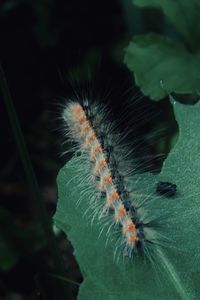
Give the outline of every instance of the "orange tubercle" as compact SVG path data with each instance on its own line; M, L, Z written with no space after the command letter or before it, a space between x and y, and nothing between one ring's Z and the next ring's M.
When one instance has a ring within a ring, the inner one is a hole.
M87 121L85 125L84 123L84 125L81 129L82 133L87 134L91 129L91 127L89 123Z
M92 151L92 157L97 156L95 155L101 152L103 152L103 150L100 144L96 146Z
M124 215L125 217L127 213L125 208L122 204L122 207L121 205L117 211L116 211L115 215L115 219L118 221L124 217Z
M97 140L96 136L94 135L96 134L93 134L87 138L88 140L88 142L93 142Z
M112 179L111 175L107 175L102 178L101 188L106 188L104 187L112 183Z
M108 166L105 158L102 158L97 164L95 168L95 171L98 172L102 169L107 167Z
M127 237L127 240L128 244L132 245L136 243L139 239L136 235L132 234L131 235Z
M106 175L103 179L103 181L106 185L108 183L112 183L112 179L111 175Z
M85 114L83 115L81 115L78 119L79 124L82 124L87 120Z
M123 228L123 232L126 234L127 233L136 232L136 227L134 223L130 220L129 220Z
M83 112L83 109L80 104L76 103L77 104L72 104L72 111L77 114L81 114L79 113Z
M118 195L117 191L113 190L115 191L112 191L107 200L107 202L109 205L113 203L115 201L119 199L119 193Z

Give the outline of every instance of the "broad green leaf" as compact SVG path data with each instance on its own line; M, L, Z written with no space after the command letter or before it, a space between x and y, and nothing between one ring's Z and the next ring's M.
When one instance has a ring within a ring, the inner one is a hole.
M165 15L167 16L170 21L175 27L178 32L184 37L186 41L193 49L197 49L200 44L199 38L200 32L200 25L199 21L200 15L200 0L175 0L177 1L171 0L133 0L133 3L141 7L154 7L162 10Z
M113 259L116 246L116 238L111 228L110 234L112 238L108 238L106 226L101 235L102 221L95 217L91 223L94 212L91 201L96 192L94 184L88 181L88 167L81 157L75 157L62 168L58 176L58 198L57 210L54 218L56 225L66 233L74 248L74 254L79 264L84 280L79 292L79 300L101 299L110 300L128 300L132 299L145 300L157 299L161 300L198 299L200 274L199 259L200 240L199 236L200 224L199 218L200 210L200 202L199 198L200 192L200 124L199 120L200 110L200 103L193 106L184 106L174 101L173 105L180 132L178 140L165 162L162 171L159 175L147 174L134 175L129 181L130 187L136 191L136 196L142 199L149 199L144 206L150 216L153 215L161 226L156 229L168 238L168 243L164 246L155 245L152 254L153 263L149 261L148 256L145 260L141 257ZM162 180L177 184L177 193L175 197L169 198L155 194L156 184Z
M136 36L130 43L126 50L124 61L130 70L134 72L136 84L139 86L144 94L150 97L154 100L162 99L166 95L166 91L170 93L172 92L179 93L189 93L196 92L200 86L200 53L191 54L180 44L172 39L154 33L141 36ZM163 88L160 83L161 79L163 83Z

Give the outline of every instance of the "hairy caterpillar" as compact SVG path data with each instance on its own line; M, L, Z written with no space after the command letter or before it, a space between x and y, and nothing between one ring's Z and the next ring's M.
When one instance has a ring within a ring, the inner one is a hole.
M82 106L78 101L72 101L67 104L63 112L63 118L68 126L68 137L77 143L79 152L81 150L84 158L90 169L90 179L94 184L95 189L94 196L93 207L98 206L98 210L94 210L94 213L100 218L106 217L109 221L118 231L121 236L120 248L123 248L123 254L130 257L135 254L143 253L149 250L155 242L158 243L157 237L159 233L154 229L153 216L149 217L144 208L146 203L142 206L140 197L137 196L137 191L132 191L128 189L128 181L133 170L131 170L132 166L128 158L128 148L124 147L119 133L115 133L114 125L107 120L107 114L104 107L99 104L93 104L89 103L88 99L84 99Z

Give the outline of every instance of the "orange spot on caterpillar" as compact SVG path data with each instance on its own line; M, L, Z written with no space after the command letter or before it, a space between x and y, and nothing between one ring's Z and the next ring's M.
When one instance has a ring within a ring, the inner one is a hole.
M126 234L127 233L136 232L136 227L134 223L130 220L129 220L123 228L123 232Z
M92 157L96 156L96 154L103 152L103 150L100 144L96 146L92 151Z
M72 112L74 112L75 114L79 114L84 111L83 110L83 109L80 104L72 104Z
M132 245L136 243L139 239L136 235L132 234L127 237L127 242Z
M116 211L115 215L115 219L118 221L124 217L124 215L125 217L127 213L125 208L122 204L122 207L121 205L117 211Z
M111 175L108 175L104 176L102 180L101 187L102 189L106 187L104 186L108 186L107 185L112 183L112 179Z
M83 115L81 115L78 119L79 124L82 124L87 120L85 114Z
M108 167L108 165L105 158L102 158L97 164L95 168L96 173L97 172L100 172L101 169Z
M94 133L93 135L92 135L87 138L88 142L93 142L97 140L96 136L95 135Z
M93 142L97 142L97 139L94 133L91 133L93 134L88 136L87 135L85 144L86 148L87 148L91 147L91 143ZM91 129L92 131L92 128Z
M107 200L107 203L110 205L115 201L119 199L119 195L116 191L112 191ZM112 178L111 179L112 181Z
M81 132L85 134L87 134L91 129L91 127L89 123L87 121L86 124L82 127Z

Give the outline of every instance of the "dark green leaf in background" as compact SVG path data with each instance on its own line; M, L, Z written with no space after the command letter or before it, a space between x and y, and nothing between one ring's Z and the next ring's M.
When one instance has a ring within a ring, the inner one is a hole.
M133 0L133 3L141 7L154 7L162 10L162 12L166 15L169 20L174 26L179 33L183 36L185 40L192 49L198 49L200 45L199 32L200 34L200 25L199 21L200 15L200 1L198 0L170 0Z
M134 37L127 48L124 60L129 69L134 72L136 84L140 87L143 93L152 99L157 100L161 99L166 96L166 92L187 93L196 92L200 86L200 53L191 54L179 43L176 40L157 34L153 33ZM159 84L162 79L164 88Z

